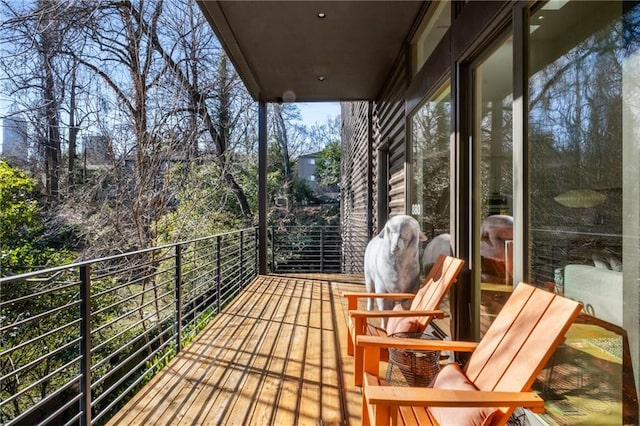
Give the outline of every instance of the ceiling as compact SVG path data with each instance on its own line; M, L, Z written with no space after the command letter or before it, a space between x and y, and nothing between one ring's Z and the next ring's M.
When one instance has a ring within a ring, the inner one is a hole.
M210 23L218 38L254 99L269 102L290 101L344 101L376 99L403 47L408 41L418 16L422 16L427 2L421 1L213 1L200 0L198 4Z

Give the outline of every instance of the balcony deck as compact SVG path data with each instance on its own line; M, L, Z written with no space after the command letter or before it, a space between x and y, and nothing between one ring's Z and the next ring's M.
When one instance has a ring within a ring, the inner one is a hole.
M353 358L348 356L346 347L347 317L346 301L340 295L345 291L362 291L364 287L362 276L313 274L259 276L200 333L198 337L179 354L109 421L108 425L209 425L216 424L239 425L277 425L360 424L361 392L353 383Z

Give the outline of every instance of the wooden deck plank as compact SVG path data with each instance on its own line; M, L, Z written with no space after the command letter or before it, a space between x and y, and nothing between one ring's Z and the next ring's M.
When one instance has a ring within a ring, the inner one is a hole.
M248 368L257 371L262 371L261 375L249 374L244 380L242 389L236 399L229 402L224 421L229 424L249 424L248 418L251 414L259 389L260 384L265 378L265 374L268 370L268 360L273 351L275 337L280 331L282 325L280 321L283 311L287 306L290 295L280 281L274 281L270 288L265 285L257 291L265 293L273 292L279 295L278 303L274 305L270 316L263 315L263 321L254 322L256 328L259 332L256 336L254 355ZM217 405L212 403L209 408L210 413L209 418L214 419ZM218 422L222 423L224 419L220 418ZM250 343L245 350L249 350Z
M300 412L299 399L303 378L303 371L301 365L306 347L306 341L308 325L308 319L305 314L309 312L310 306L308 298L308 288L295 279L296 284L300 286L303 291L297 297L295 304L297 308L289 314L288 320L294 324L291 335L285 338L281 344L288 347L288 349L283 370L283 374L282 387L278 403L278 410L273 424L296 424L296 419Z
M207 384L203 382L207 377L217 377L224 355L229 353L227 348L232 347L231 341L235 335L245 335L248 325L237 319L248 312L242 310L243 299L248 294L243 294L236 302L239 306L236 317L227 320L225 327L211 327L202 332L202 336L184 349L181 357L177 358L170 366L175 366L178 374L171 382L173 386L172 392L166 393L159 393L150 401L140 402L145 406L145 410L135 418L134 422L139 424L167 422L173 424L177 423L182 416L184 411L190 409L193 400ZM157 387L166 388L167 382L163 385L157 383ZM159 376L166 380L165 374ZM264 303L269 302L265 298ZM179 381L173 385L175 380Z
M281 284L287 287L286 302L282 304L277 316L271 321L271 332L265 335L265 346L266 353L264 354L265 366L261 373L252 375L250 382L244 387L251 396L240 401L236 401L234 406L225 420L225 424L247 424L251 423L262 424L268 424L275 415L275 404L278 400L280 393L284 365L289 349L283 342L288 342L295 324L289 320L293 312L297 309L296 302L302 289L298 284L283 279Z
M307 334L305 344L305 348L300 361L302 381L302 385L299 399L300 410L298 410L299 416L298 424L307 425L314 424L318 419L322 419L322 407L321 364L322 352L324 344L322 340L321 326L322 322L321 311L321 298L322 286L312 281L309 286L309 302Z
M327 288L323 287L321 310L322 323L320 331L321 353L321 377L318 379L323 386L320 396L320 405L322 409L322 418L324 423L331 424L335 424L339 423L343 414L341 407L341 389L340 364L339 355L341 351L340 345L336 339L339 337L334 323L333 316L335 312L333 305L331 288ZM344 350L346 354L346 345Z
M234 331L226 345L220 357L216 360L217 366L203 381L203 385L198 395L191 399L189 408L185 407L178 415L180 425L200 424L202 420L207 419L216 423L221 423L227 410L214 410L213 407L225 407L230 408L243 388L249 369L254 368L261 368L260 359L257 355L261 338L264 334L263 327L267 327L283 298L272 300L280 294L277 290L270 289L273 293L269 295L263 282L261 287L254 291L246 292L238 302L243 305L239 310L240 315L234 315L233 321L238 322L238 318L245 318L238 323L242 326L238 328L231 327Z
M347 320L346 301L340 294L345 291L362 291L363 281L361 276L311 274L292 276L260 276L176 357L109 421L108 425L201 425L226 424L230 425L313 424L360 424L360 389L353 386L353 360L346 352Z
M156 375L148 385L143 389L143 393L136 396L138 403L134 408L129 405L124 408L132 410L132 417L130 421L134 424L157 423L167 415L173 420L176 411L181 402L188 398L185 394L196 387L202 374L206 374L207 368L211 366L210 362L204 362L203 357L210 357L209 361L217 355L211 351L211 340L224 345L226 330L214 330L216 334L215 339L198 339L184 349L181 355L167 366L161 375ZM157 392L157 389L170 389L170 392ZM135 414L135 407L139 409ZM122 410L118 415L123 415Z
M280 400L284 378L284 373L289 351L289 347L288 342L293 332L295 324L290 319L298 304L298 297L296 293L296 297L290 297L287 311L283 313L280 319L282 325L279 331L274 337L273 345L274 349L268 363L269 367L267 379L262 381L257 405L252 413L251 424L273 424L278 410L278 404ZM290 281L290 286L295 287L295 283ZM296 290L301 291L299 285Z

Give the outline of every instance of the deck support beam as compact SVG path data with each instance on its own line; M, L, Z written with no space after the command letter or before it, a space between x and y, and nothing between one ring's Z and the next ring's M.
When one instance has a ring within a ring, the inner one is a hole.
M267 235L267 201L268 197L267 190L267 106L265 101L259 101L258 116L258 135L259 139L258 166L258 233L259 237L258 260L258 272L261 276L267 273L267 250L268 246Z

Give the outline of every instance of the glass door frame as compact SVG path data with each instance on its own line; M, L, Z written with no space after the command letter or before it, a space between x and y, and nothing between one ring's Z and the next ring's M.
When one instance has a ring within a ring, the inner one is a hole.
M511 35L514 54L517 49L517 42L513 26L510 20L499 27L499 31L495 31L490 39L481 46L469 60L459 64L458 71L460 77L457 95L459 108L460 138L458 158L458 187L460 199L467 200L467 205L461 202L457 214L458 225L461 232L462 241L467 240L465 257L468 261L469 271L467 292L459 301L458 309L463 310L465 303L469 313L468 323L462 318L461 324L457 328L466 337L478 341L480 337L481 264L480 255L480 236L482 195L480 173L480 153L481 145L474 141L476 104L478 100L476 94L475 69L495 52L497 48ZM523 180L516 172L521 173L522 169L516 166L516 146L522 147L522 139L517 136L515 124L517 119L521 122L521 116L516 119L519 110L515 107L516 83L514 79L512 86L514 100L512 104L513 114L513 175L512 200L514 223L514 251L513 261L514 265L513 284L520 282L522 275L522 242L516 245L516 217L520 218L517 225L523 233L522 218L517 217L515 212L524 210L516 204L523 200L514 198L518 190L515 183ZM514 74L517 70L513 59L510 65ZM465 333L463 327L469 330Z

